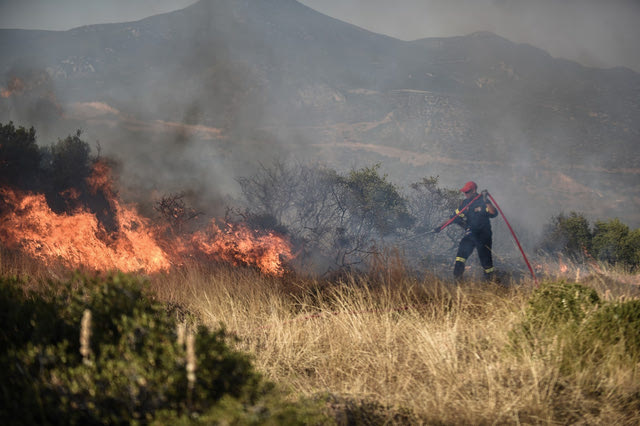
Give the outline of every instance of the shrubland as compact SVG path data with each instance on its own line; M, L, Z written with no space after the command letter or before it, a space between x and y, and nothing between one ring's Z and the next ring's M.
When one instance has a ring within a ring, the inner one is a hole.
M616 220L590 224L581 213L559 214L546 227L540 249L548 257L536 256L539 283L506 275L499 284L469 281L456 285L420 266L438 260L433 254L416 262L418 249L428 252L430 241L416 238L416 246L397 247L433 228L459 200L457 192L438 187L437 177L426 178L403 191L375 166L342 173L320 165L276 164L240 180L246 203L234 212L250 225L285 233L301 253L283 276L268 276L254 269L194 260L153 275L69 271L61 266L43 264L0 246L0 421L5 424L405 424L583 423L636 424L640 421L640 339L640 289L637 278L639 233ZM0 125L1 183L27 190L43 189L54 207L59 193L87 177L87 166L96 161L78 133L43 149L36 146L34 131ZM156 210L178 234L196 213L177 195L165 197ZM310 274L318 266L332 274ZM562 254L563 264L550 261ZM454 231L445 237L457 241Z
M538 288L531 283L511 285L468 282L457 287L433 277L417 278L396 266L325 280L290 274L280 277L267 276L248 268L196 263L148 278L122 274L74 275L67 279L35 280L24 274L2 278L2 415L4 424L40 423L241 424L379 424L594 423L637 424L640 406L639 363L640 291L637 285L603 286L613 275L590 273L580 283L562 279L543 279ZM192 338L194 362L190 368L188 340Z

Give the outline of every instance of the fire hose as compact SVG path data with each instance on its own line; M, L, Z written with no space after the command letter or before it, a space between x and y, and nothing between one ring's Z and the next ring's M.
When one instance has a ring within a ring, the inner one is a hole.
M463 208L457 212L458 213L442 225L438 228L440 229L435 230L435 232L439 232L443 230L448 226L465 211L470 207L472 203L476 201L483 194L479 194L474 198Z
M504 220L514 239L520 251L527 266L536 285L538 285L537 278L533 270L527 257L524 252L518 239L508 220L504 214L502 210L492 195L487 192L487 195L495 206ZM448 226L458 217L465 211L469 208L471 204L479 198L483 194L481 193L474 198L462 209L454 216L434 231L436 232L440 232Z
M496 207L507 225L521 253L526 264L537 287L538 281L536 276L527 258L515 233L506 217L503 212L494 198L491 194L487 193L488 196L493 203Z

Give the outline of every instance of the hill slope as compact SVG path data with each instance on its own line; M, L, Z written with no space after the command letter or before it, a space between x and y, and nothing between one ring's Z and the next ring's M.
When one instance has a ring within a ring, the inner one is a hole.
M545 204L606 214L613 205L624 211L640 207L640 201L624 194L639 190L640 157L635 146L640 137L640 75L627 69L594 69L553 57L533 46L516 44L490 33L407 42L376 34L320 14L294 0L203 0L182 10L128 23L86 26L63 32L0 30L0 88L0 120L35 125L45 135L57 135L80 126L101 142L108 153L119 153L145 176L162 168L167 176L153 178L187 185L186 172L196 175L195 180L228 179L228 169L213 176L203 171L215 164L222 168L230 161L245 164L265 155L311 155L342 166L381 160L389 171L407 180L436 173L449 185L474 177L507 193L524 189ZM550 199L547 187L561 180L559 173L575 183ZM587 195L575 188L593 188Z

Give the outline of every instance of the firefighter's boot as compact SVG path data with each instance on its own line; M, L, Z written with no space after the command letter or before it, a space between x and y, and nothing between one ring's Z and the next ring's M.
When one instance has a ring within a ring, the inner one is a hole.
M485 268L484 271L484 279L486 282L490 282L495 281L496 276L494 267L489 267L491 268Z
M455 282L458 283L461 281L464 273L466 259L457 256L456 260L453 273Z

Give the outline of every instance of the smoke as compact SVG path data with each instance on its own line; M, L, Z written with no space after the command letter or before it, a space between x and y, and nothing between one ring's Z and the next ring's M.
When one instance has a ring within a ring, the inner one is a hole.
M488 90L504 81L479 80L475 74L437 76L437 68L423 68L429 64L428 48L420 59L404 53L409 45L371 34L361 37L357 30L320 17L295 2L207 2L196 4L184 11L140 24L114 26L110 36L132 49L120 51L123 60L104 49L99 63L90 64L96 71L113 66L116 72L101 74L105 90L94 95L73 84L92 74L78 72L84 52L72 52L70 64L47 70L47 76L64 71L66 78L49 82L47 92L67 94L70 87L76 91L73 102L62 104L64 120L53 120L56 128L39 128L44 115L15 113L21 116L19 124L36 125L43 139L54 139L82 127L85 139L122 164L119 176L124 196L137 200L186 191L190 205L216 216L223 214L229 199L240 193L236 178L253 174L258 164L299 157L324 160L339 171L379 163L396 183L403 185L437 174L443 187L456 188L469 179L492 192L515 224L528 231L540 230L549 217L560 210L587 210L594 217L607 213L599 196L606 186L593 172L578 179L555 169L559 163L592 168L602 162L598 152L571 158L563 148L566 142L582 138L548 111L533 109L525 99L538 95L516 84L534 77L544 66L519 76L529 66L500 68L492 62L487 68L516 88L509 97L476 99L478 83ZM526 42L546 48L555 56L578 56L583 63L617 65L626 53L625 39L635 32L624 30L637 8L630 4L609 7L590 1L575 2L471 1L447 2L435 1L404 3L405 7L379 2L304 3L322 11L334 7L334 16L353 16L350 22L404 39L465 34L479 30L490 30L517 42ZM132 73L114 66L121 61L134 64L139 56L145 67ZM474 52L474 57L493 58L490 42L487 49ZM90 28L69 31L87 38ZM610 37L620 42L620 51L610 48ZM450 96L446 91L453 86L459 91ZM532 124L531 115L544 117Z

